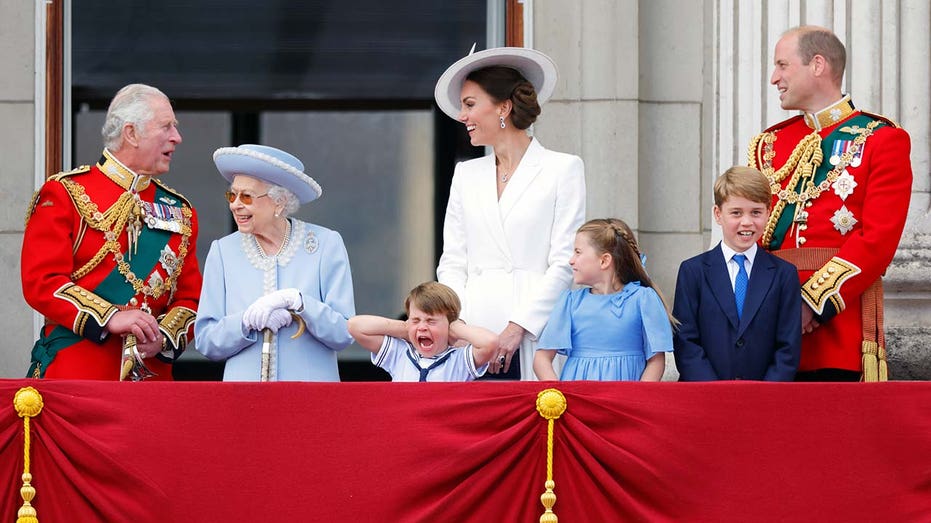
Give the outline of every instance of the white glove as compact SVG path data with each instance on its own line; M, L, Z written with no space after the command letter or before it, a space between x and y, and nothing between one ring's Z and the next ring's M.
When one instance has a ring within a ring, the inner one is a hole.
M266 324L263 328L267 328L276 334L281 328L289 326L292 322L292 317L290 312L284 309L275 309L270 315Z
M276 291L259 298L251 305L246 310L243 315L243 326L248 330L259 330L269 327L269 318L273 311L280 310L286 312L288 309L298 311L303 308L302 296L298 290L294 288L289 288ZM290 324L290 318L287 323Z
M274 310L275 309L268 308L257 302L255 302L247 308L243 314L243 318L242 322L243 326L246 331L253 330L261 330L267 323L269 317Z
M303 302L301 294L299 290L295 288L288 288L272 292L256 300L255 305L261 304L271 309L288 309L298 311L303 310Z

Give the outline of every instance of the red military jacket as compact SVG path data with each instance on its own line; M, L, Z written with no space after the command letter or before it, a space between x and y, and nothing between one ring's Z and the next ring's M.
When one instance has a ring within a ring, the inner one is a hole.
M187 199L153 177L134 174L106 150L97 165L51 176L37 192L27 215L21 260L23 295L28 304L46 317L46 325L34 347L31 376L118 380L123 343L119 336L111 336L103 327L113 314L125 307L148 309L157 318L167 346L157 358L146 360L146 365L162 379L171 379L171 363L193 338L193 327L202 279L196 256L197 216Z
M803 300L814 310L821 326L802 338L801 371L829 368L862 371L861 352L865 346L862 295L873 283L878 281L893 258L905 224L911 191L910 140L906 132L884 117L855 110L848 96L817 114L799 115L767 129L752 141L749 150L749 165L760 169L770 180L773 193L773 211L762 239L763 246L773 251L819 248L834 254L816 268L799 269ZM881 293L877 313L871 313L876 304L867 304L867 312L877 318L881 326ZM877 337L882 341L881 327Z

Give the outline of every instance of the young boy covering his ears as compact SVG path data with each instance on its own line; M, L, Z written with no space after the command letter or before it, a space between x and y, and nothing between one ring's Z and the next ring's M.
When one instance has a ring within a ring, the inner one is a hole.
M407 322L377 316L361 315L351 318L348 323L349 332L362 347L372 352L372 363L390 373L393 381L419 382L430 381L471 381L483 375L491 359L498 349L498 336L485 328L466 325L459 317L461 304L454 291L445 285L435 282L425 282L414 288L404 302L408 318ZM455 347L461 342L465 342L465 346Z

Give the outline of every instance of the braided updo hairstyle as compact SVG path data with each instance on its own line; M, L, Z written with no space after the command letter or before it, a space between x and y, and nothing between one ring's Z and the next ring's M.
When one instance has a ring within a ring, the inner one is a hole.
M624 221L614 218L591 219L578 229L577 234L585 234L590 244L600 253L607 253L611 255L616 277L623 285L633 281L639 281L641 286L651 288L657 293L666 309L671 324L675 327L678 322L668 313L669 307L661 291L651 280L641 260L641 252L637 241L632 231Z
M490 66L471 72L466 79L474 82L487 92L497 104L508 100L512 101L512 110L510 116L511 122L517 129L524 130L534 123L541 112L540 106L537 100L537 94L532 84L528 81L515 69L502 66Z

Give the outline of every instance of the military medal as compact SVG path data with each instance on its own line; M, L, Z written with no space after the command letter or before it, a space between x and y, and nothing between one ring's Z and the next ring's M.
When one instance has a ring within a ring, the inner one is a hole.
M851 141L847 140L835 140L832 145L832 153L829 159L830 164L835 166L839 164L842 156L847 150L851 146Z
M165 230L176 233L180 233L183 220L182 212L180 208L168 205L158 203L142 202L144 208L146 225L151 229Z
M865 143L859 147L855 152L850 162L850 167L856 167L860 166L862 159L863 150L865 146Z

